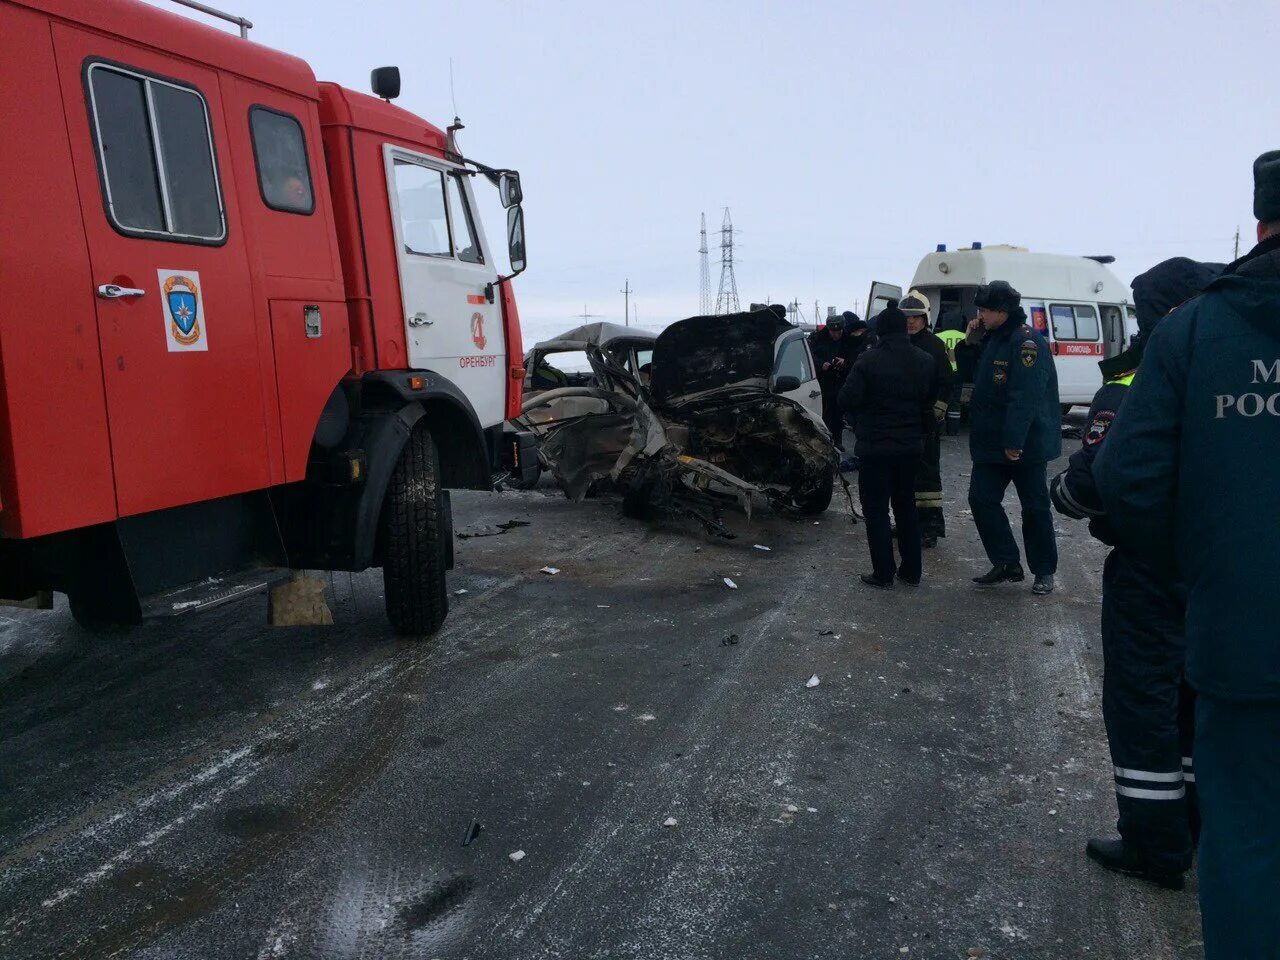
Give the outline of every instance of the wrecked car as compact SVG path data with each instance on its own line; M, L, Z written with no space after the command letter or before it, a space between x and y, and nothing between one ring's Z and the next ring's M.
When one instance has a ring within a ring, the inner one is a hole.
M580 417L611 412L608 401L586 392L566 388L584 387L613 392L619 388L608 370L620 369L642 384L647 383L656 333L644 329L597 321L577 327L548 340L537 343L524 357L525 375L521 416L507 423L515 438L530 438L523 459L522 470L513 472L514 485L521 489L536 487L545 465L537 455L538 440L556 426ZM605 363L591 360L596 353ZM550 391L557 391L553 396L543 396Z
M603 484L621 489L626 514L643 517L664 509L691 516L717 535L730 536L721 519L721 508L736 503L750 517L754 499L761 496L775 508L818 514L829 507L838 471L838 454L821 419L820 398L809 348L801 331L771 310L695 317L674 323L653 340L648 370L627 361L616 348L592 343L584 347L592 372L580 383L540 390L527 399L516 426L537 436L538 461L553 473L571 499L579 500ZM559 408L560 416L539 415L538 410Z

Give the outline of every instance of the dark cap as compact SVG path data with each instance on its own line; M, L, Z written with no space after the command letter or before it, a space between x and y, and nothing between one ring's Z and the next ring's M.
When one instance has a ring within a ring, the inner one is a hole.
M907 318L898 305L898 300L890 300L887 307L875 317L876 332L879 337L901 333L905 334L907 329Z
M977 307L1003 312L1010 313L1020 305L1021 294L1006 281L998 280L979 287L974 302Z
M1223 270L1223 264L1198 262L1184 257L1176 257L1161 262L1135 278L1132 283L1139 332L1145 340L1163 317L1176 307L1201 293Z
M831 315L826 318L825 325L828 329L844 329L846 325L844 315L837 313Z
M1254 213L1257 220L1267 224L1280 219L1280 150L1266 152L1255 160L1253 168L1255 189L1254 200Z

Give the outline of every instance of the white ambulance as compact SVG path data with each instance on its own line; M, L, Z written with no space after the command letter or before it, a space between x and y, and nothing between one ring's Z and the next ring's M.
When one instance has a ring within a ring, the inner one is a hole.
M922 259L910 284L930 298L933 323L949 312L958 311L967 323L977 315L974 299L978 286L1004 279L1020 292L1028 323L1048 339L1058 371L1060 399L1065 408L1075 404L1088 404L1102 382L1097 361L1123 352L1138 329L1130 290L1107 266L1114 258L1035 253L1017 246L976 244L949 252L943 244ZM901 287L875 282L868 299L868 319L882 310L889 299L902 297Z

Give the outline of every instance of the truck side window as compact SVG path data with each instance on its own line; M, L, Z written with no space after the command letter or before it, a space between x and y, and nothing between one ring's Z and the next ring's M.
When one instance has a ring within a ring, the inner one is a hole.
M460 177L456 174L449 177L449 191L450 211L454 237L457 244L457 258L465 262L483 264L484 258L477 239L471 212Z
M1091 305L1074 305L1050 304L1050 313L1053 329L1053 336L1055 340L1097 341L1101 336L1096 308Z
M87 80L99 164L109 218L117 230L128 235L158 236L180 241L221 243L226 237L226 218L221 196L207 105L196 89L103 63L92 63L88 69Z
M430 256L451 257L452 253L446 208L444 173L435 169L396 159L394 170L402 239L407 253Z
M302 126L294 116L265 107L255 106L250 108L250 129L262 200L269 208L285 212L308 215L314 211L314 195Z

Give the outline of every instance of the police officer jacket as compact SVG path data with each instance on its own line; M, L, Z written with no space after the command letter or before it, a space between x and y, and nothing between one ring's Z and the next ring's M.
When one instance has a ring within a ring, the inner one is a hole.
M1140 358L1140 350L1135 348L1101 364L1106 381L1092 400L1080 448L1071 455L1067 468L1054 479L1050 486L1051 499L1057 512L1074 519L1088 519L1090 534L1103 543L1114 546L1117 540L1108 520L1093 474L1093 467L1097 454L1108 434L1133 379L1133 370Z
M1151 337L1125 403L1093 468L1103 503L1121 545L1167 577L1179 575L1187 591L1187 678L1201 694L1233 700L1280 700L1280 509L1276 502L1280 484L1280 238L1270 238L1233 265L1200 296L1164 318Z
M1020 450L1022 462L1046 462L1061 454L1061 417L1056 370L1048 345L1042 336L1025 324L1025 313L1018 307L1003 325L987 334L977 365L970 407L970 451L974 463L1010 463L1004 451L1008 449Z

